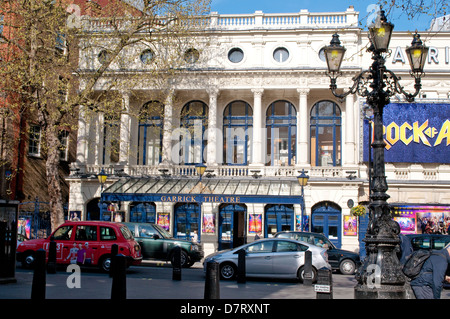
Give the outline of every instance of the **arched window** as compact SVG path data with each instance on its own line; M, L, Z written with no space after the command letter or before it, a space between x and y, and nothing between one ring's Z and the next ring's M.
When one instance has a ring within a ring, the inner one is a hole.
M181 163L189 165L203 163L206 159L204 155L207 141L203 138L208 124L208 107L203 101L191 101L184 106L181 112L181 122L182 136L180 136L180 151Z
M228 104L224 111L223 122L223 143L224 147L223 158L224 163L228 165L247 165L251 158L252 150L251 152L252 122L252 117L253 113L249 104L243 101L235 101Z
M296 111L292 103L280 100L275 102L270 105L267 111L266 116L267 140L267 153L270 158L267 165L278 166L295 165L296 143Z
M320 101L314 105L311 111L310 123L311 153L311 166L337 166L341 165L341 111L337 104L331 101Z
M138 147L138 165L155 165L161 162L162 137L163 133L163 123L164 105L158 101L149 101L142 106L139 117Z

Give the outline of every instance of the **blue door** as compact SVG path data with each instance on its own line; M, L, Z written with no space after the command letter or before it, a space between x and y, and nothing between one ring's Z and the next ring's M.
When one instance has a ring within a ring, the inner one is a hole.
M337 248L341 248L341 210L339 206L333 203L328 202L322 203L312 209L312 232L321 233L325 235Z
M280 231L285 231L294 230L294 210L293 205L267 205L265 215L265 237L273 237L274 234Z
M200 205L196 203L180 203L175 206L175 212L174 216L175 220L174 231L174 237L181 239L190 240L194 237L194 233L198 233L197 234L198 241L200 241L200 234L199 230L200 220Z
M153 203L136 203L131 205L130 206L130 222L152 223L156 223L156 205Z
M246 242L245 237L246 206L244 205L232 204L227 205L221 205L219 211L219 250L234 248L243 244Z

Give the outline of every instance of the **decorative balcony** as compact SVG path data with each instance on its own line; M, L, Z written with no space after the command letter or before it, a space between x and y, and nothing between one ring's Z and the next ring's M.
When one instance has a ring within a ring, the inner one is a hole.
M345 12L315 13L310 12L304 9L297 13L268 14L261 11L256 11L252 14L220 14L213 12L208 16L191 19L182 23L184 23L211 30L242 30L263 29L272 30L312 28L310 29L327 28L335 29L338 28L350 28L358 27L358 14L351 5ZM110 20L102 18L93 18L85 16L82 20L82 30L89 33L106 32L113 30ZM125 20L115 19L115 28L130 25L129 19ZM162 22L165 19L161 18Z

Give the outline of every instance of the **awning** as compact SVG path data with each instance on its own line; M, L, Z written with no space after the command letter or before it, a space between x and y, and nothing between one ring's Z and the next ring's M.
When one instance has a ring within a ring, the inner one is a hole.
M230 179L218 178L203 178L200 182L198 178L184 178L155 177L151 178L133 178L121 179L103 191L102 196L102 201L164 202L229 203L227 204L237 203L291 204L303 204L303 199L301 193L301 188L296 179L273 179L235 178Z

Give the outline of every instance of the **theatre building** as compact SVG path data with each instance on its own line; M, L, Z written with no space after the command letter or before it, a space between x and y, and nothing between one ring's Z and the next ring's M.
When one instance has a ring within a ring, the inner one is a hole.
M67 180L70 184L69 215L77 214L84 220L100 219L158 223L177 238L192 239L195 233L207 253L253 241L256 233L267 238L282 230L306 230L324 233L336 246L353 251L359 251L362 227L350 208L369 200L369 172L370 112L361 96L349 94L343 101L334 97L329 88L330 83L323 51L336 31L347 50L337 85L344 90L352 86L352 78L372 64L371 55L366 51L368 43L367 33L358 26L358 13L351 7L344 12L328 13L312 13L305 10L291 14L267 14L258 11L248 15L221 15L213 12L208 18L208 48L186 47L186 67L172 87L156 100L153 87L143 80L137 85L127 85L127 74L145 73L149 69L148 60L156 52L134 49L135 61L127 70L120 69L123 80L121 93L124 112L114 119L101 113L88 118L80 111L76 161ZM421 232L423 217L445 222L450 218L450 75L449 54L450 32L422 31L421 38L430 49L420 95L412 104L394 96L385 111L386 170L391 204L395 207L393 216L399 221L404 232ZM414 80L409 74L410 69L405 53L413 38L411 32L396 30L392 37L386 66L400 76L405 90L414 91ZM80 70L88 74L90 65L97 65L100 52L90 51L80 58ZM303 173L310 177L302 187L297 177ZM107 178L100 182L103 172ZM120 137L114 142L112 136Z

